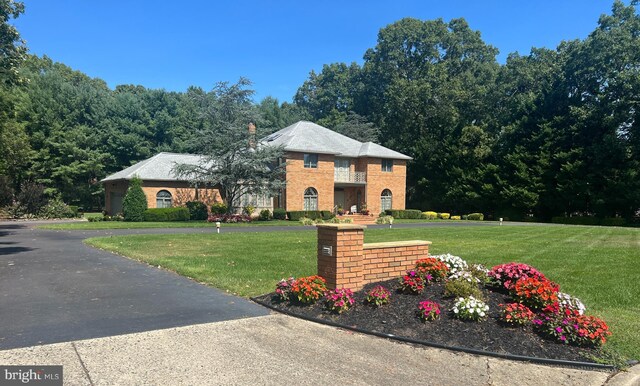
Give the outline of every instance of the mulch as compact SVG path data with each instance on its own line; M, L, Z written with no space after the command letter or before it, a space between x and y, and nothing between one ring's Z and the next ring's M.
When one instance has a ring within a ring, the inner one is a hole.
M444 297L443 285L438 283L431 284L419 295L406 294L398 292L398 278L381 282L368 284L360 291L354 293L355 306L339 315L326 310L322 300L312 305L304 305L278 301L273 292L256 298L278 310L284 310L297 315L327 320L343 325L370 331L384 333L437 344L493 352L501 354L519 355L538 358L565 360L583 362L593 362L589 355L595 355L595 349L574 347L543 338L534 331L532 325L520 327L506 325L499 320L499 304L512 302L508 295L488 288L483 289L487 303L490 308L487 319L480 322L464 321L454 318L450 310L455 302L454 298ZM390 302L378 308L365 304L366 292L377 285L381 285L392 291ZM442 312L438 320L423 322L417 314L419 301L431 300L440 304Z

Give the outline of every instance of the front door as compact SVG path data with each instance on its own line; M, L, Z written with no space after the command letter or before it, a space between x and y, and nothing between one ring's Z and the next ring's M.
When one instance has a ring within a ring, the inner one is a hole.
M334 193L334 205L338 207L339 208L343 208L344 210L345 202L345 197L344 190L335 190Z

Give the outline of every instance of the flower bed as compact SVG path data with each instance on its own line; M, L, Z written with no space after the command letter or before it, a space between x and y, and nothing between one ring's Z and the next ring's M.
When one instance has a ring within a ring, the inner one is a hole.
M280 294L274 293L261 296L257 300L275 308L305 317L325 319L345 326L453 347L460 347L505 354L585 362L593 362L593 357L598 355L597 348L605 342L610 333L603 320L584 314L584 306L577 298L558 292L559 286L547 279L533 267L515 264L500 266L503 271L515 271L522 281L516 280L508 284L509 290L505 291L504 280L495 280L486 285L477 284L482 296L478 299L471 296L464 298L445 295L445 282L424 280L422 290L413 292L405 277L369 284L359 292L341 291L329 293L325 301L303 306L293 295L291 301L283 301ZM485 283L486 272L480 271L480 282ZM420 275L411 275L411 282ZM300 278L304 283L310 278ZM424 266L424 259L418 262Z

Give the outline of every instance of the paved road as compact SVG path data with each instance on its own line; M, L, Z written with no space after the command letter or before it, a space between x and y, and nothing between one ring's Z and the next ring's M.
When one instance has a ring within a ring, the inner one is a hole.
M266 310L251 302L196 283L181 276L86 246L81 241L88 236L82 233L49 231L33 229L27 224L4 224L0 225L0 349L4 349L91 338L248 317L269 314Z

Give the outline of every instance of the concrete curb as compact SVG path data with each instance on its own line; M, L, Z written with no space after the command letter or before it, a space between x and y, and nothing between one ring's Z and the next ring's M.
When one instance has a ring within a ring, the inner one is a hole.
M636 364L625 371L621 371L615 374L608 379L605 383L606 386L640 386L640 364Z

